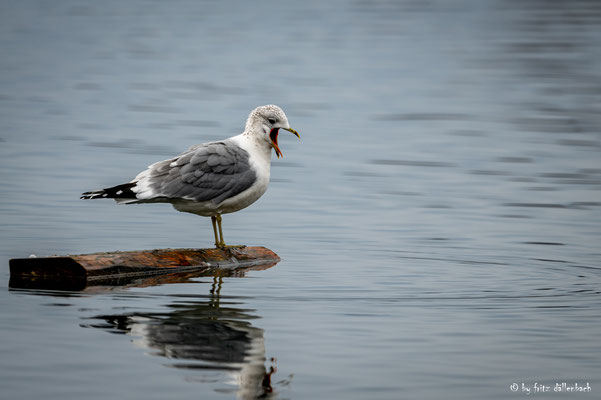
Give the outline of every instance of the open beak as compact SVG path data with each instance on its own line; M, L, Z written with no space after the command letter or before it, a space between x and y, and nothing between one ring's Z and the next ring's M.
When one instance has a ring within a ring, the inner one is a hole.
M283 155L278 145L278 132L280 128L278 128L271 129L270 136L272 146L274 149L278 158L283 157ZM281 128L290 132L297 136L300 140L300 136L297 131L291 128Z

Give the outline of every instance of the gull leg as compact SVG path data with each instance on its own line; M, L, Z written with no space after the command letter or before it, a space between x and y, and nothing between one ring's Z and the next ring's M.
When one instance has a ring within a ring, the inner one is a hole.
M220 246L219 237L218 238L217 227L217 220L216 216L211 216L211 220L213 228L215 239L215 246L218 247ZM221 225L220 228L221 230Z
M221 214L217 214L215 217L218 226L219 234L219 241L218 245L216 242L216 246L219 247L223 248L226 247L224 240L222 228L222 219Z
M215 244L217 248L224 249L239 248L246 247L243 245L225 245L222 227L222 218L220 213L215 216L211 217L212 219L215 237Z

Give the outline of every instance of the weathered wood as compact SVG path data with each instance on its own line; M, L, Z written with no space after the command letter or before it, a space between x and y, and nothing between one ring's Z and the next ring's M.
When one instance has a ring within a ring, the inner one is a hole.
M164 249L86 254L78 255L10 259L11 287L22 287L39 286L40 281L62 283L67 287L84 287L92 283L117 285L130 283L134 279L146 277L149 282L153 275L195 273L204 274L220 271L232 271L252 268L263 269L274 265L281 259L272 251L263 247L251 247L242 246L224 249L213 248L207 249Z

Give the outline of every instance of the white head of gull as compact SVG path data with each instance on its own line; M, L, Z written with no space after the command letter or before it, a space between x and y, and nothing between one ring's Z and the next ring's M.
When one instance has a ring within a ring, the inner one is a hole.
M130 182L112 187L83 193L81 199L111 198L122 204L170 202L176 210L211 217L215 239L215 245L222 248L226 247L223 236L221 215L238 211L251 205L265 193L270 179L271 149L275 151L278 158L283 156L278 144L279 129L287 130L300 138L298 132L291 128L285 114L281 108L275 105L267 105L255 108L248 117L244 132L236 136L220 141L206 143L194 146L176 157L155 163L140 173Z

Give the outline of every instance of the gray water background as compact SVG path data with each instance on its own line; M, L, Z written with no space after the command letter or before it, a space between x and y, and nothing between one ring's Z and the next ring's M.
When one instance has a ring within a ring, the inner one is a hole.
M4 399L200 398L205 399L253 398L263 394L259 377L274 366L272 398L400 399L503 399L526 396L510 389L512 384L590 383L592 394L540 394L554 398L595 398L601 391L601 291L601 4L597 1L329 1L277 2L149 1L0 1L0 265L0 390ZM268 103L280 104L301 136L279 135L285 159L272 162L272 181L266 195L248 209L223 217L226 241L267 246L283 259L270 269L224 278L221 286L211 277L142 288L105 288L83 293L8 289L9 258L173 247L211 247L212 233L208 219L178 213L166 205L117 206L111 201L83 202L80 192L126 182L150 163L173 156L194 144L238 134L251 108Z

